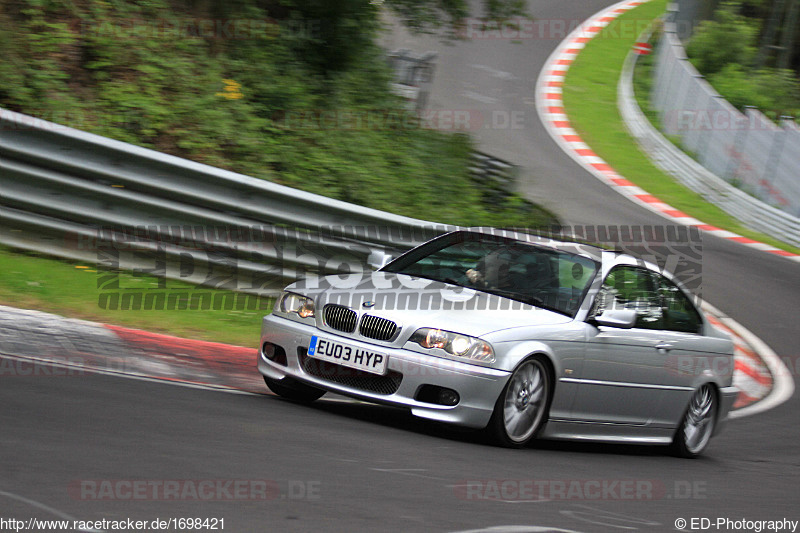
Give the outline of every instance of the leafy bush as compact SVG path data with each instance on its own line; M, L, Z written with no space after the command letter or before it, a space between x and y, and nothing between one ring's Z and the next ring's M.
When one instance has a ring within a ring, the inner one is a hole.
M724 96L726 100L734 106L741 109L747 106L753 106L758 108L766 115L775 120L779 119L782 115L791 116L800 116L800 85L794 75L793 71L784 69L763 69L755 71L747 71L739 64L729 64L719 72L710 77L709 81L720 94Z
M784 115L797 117L800 112L800 82L792 70L769 68L754 69L750 67L756 50L755 45L758 32L758 21L740 15L740 2L725 2L715 13L715 20L702 22L686 48L688 57L700 73L704 74L716 91L735 107L742 109L747 106L753 106L775 121Z
M754 23L738 13L739 2L725 2L716 11L714 20L702 21L691 40L686 49L688 55L691 61L700 72L708 76L712 75L720 71L729 64L749 65L756 51L755 45L758 29Z
M376 7L362 1L265 2L250 0L232 2L87 0L66 3L47 0L0 0L0 106L88 131L349 202L432 221L463 225L535 226L553 223L552 214L516 199L490 209L484 202L484 192L471 180L468 169L472 144L468 137L408 125L403 101L389 90L392 74L373 38L378 27ZM197 21L271 21L265 31L240 38L204 34ZM319 120L326 115L343 116L347 113L401 119L353 127ZM311 117L310 121L287 120L291 116Z

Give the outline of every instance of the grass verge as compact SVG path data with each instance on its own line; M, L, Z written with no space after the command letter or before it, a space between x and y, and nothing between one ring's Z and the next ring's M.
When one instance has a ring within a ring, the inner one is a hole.
M563 86L563 102L572 126L592 149L621 175L668 204L704 222L794 253L800 253L800 249L771 237L744 227L739 221L676 181L653 164L645 153L639 150L635 140L626 128L617 106L617 86L625 58L639 37L628 30L641 20L652 20L664 13L668 0L653 0L624 14L613 21L596 37L589 42L570 67Z
M96 271L94 264L55 259L36 254L17 252L0 245L0 304L21 308L35 309L78 318L130 327L184 337L254 347L258 344L261 318L271 310L272 299L261 299L261 309L220 309L199 309L192 302L190 295L197 292L210 293L220 298L235 296L232 292L203 288L175 281L164 281L154 277L127 272ZM118 292L143 292L166 285L166 292L178 296L173 309L145 310L104 309L100 302L101 293L109 293L109 275L119 282Z

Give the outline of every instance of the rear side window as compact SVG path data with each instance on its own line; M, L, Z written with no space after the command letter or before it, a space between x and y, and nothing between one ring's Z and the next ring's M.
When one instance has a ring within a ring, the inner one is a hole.
M689 298L673 283L669 280L661 276L657 276L658 280L658 292L662 303L663 329L682 332L695 333L699 333L702 326L702 320L700 314Z
M634 309L637 315L636 328L666 330L693 333L698 333L702 326L702 320L699 313L688 297L673 283L663 276L642 268L623 266L613 269L606 278L598 295L592 315L596 315L607 309Z

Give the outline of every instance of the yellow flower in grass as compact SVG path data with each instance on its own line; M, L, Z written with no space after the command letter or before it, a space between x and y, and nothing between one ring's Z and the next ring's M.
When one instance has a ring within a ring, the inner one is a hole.
M224 79L222 80L225 85L223 92L216 93L216 96L221 96L227 99L239 99L243 98L243 94L240 90L242 85L236 81L232 79Z

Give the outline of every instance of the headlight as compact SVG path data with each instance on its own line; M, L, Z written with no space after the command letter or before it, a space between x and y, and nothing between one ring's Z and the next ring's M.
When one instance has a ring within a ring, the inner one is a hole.
M425 348L438 348L443 350L452 355L478 361L490 363L495 361L495 357L491 345L480 339L444 330L428 328L423 328L416 331L409 340L416 343Z
M303 318L315 317L314 301L310 298L289 292L284 292L279 299L277 307L281 312L288 313L294 313Z

